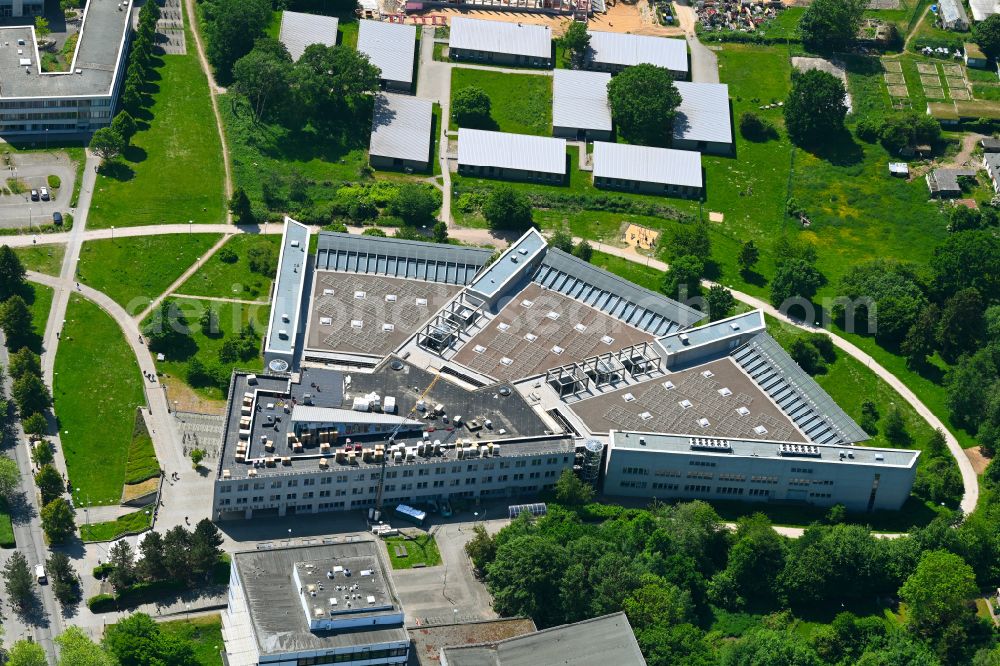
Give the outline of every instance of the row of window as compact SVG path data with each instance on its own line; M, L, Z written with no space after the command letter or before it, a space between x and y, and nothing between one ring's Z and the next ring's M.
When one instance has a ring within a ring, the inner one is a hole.
M719 486L714 489L716 494L741 496L745 494L756 497L771 497L771 490L753 488L748 490L742 487ZM713 492L712 486L699 484L687 484L683 486L683 492L696 493L708 493ZM621 488L644 489L648 486L646 481L623 480L619 483ZM679 484L654 482L650 485L652 490L679 491ZM811 493L810 496L821 497L830 497L830 493Z
M304 658L299 658L296 662L296 666L319 666L328 664L345 663L355 661L371 661L395 657L404 657L408 655L408 648L396 648L392 649L375 650L365 649L357 650L352 652Z

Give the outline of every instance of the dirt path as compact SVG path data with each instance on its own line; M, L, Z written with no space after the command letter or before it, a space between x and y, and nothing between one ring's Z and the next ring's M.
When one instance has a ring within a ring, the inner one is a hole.
M941 167L963 167L968 166L968 162L970 161L978 143L981 139L986 138L986 135L978 133L969 133L962 136L961 149L955 156L946 162L939 165Z
M218 106L217 96L226 91L217 84L206 56L197 20L194 0L186 0L187 16L194 39L199 60L202 68L207 78L210 92L210 98L217 128L221 141L225 178L225 197L228 204L233 192L232 171L230 153ZM228 223L232 223L232 215L227 206L226 214Z

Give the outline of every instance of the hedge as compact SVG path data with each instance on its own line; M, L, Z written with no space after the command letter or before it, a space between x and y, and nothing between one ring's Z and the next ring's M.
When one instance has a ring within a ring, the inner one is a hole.
M165 594L183 591L188 588L183 583L172 580L139 583L124 590L116 597L112 595L104 594L95 595L87 600L88 607L93 613L111 612L134 607L159 600Z
M57 189L61 187L61 180L59 176L55 175L49 175L47 179L48 187L52 189Z

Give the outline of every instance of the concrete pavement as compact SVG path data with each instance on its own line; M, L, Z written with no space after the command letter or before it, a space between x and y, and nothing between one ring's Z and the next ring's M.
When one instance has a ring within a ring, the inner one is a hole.
M691 81L701 83L720 83L717 58L714 52L699 41L696 30L697 17L694 9L688 5L684 5L674 2L674 10L678 20L678 25L683 30L691 52Z

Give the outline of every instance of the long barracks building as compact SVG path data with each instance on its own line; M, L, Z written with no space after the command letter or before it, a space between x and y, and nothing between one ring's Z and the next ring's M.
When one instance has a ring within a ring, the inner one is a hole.
M454 498L513 499L551 488L563 470L571 469L610 496L843 504L853 512L900 508L910 493L919 452L856 446L868 436L767 334L760 310L700 326L701 313L551 247L537 231L529 231L491 262L491 252L477 248L322 232L314 255L308 255L310 229L289 219L286 225L265 346L266 371L256 374L234 373L215 487L213 516L220 519L335 511Z

